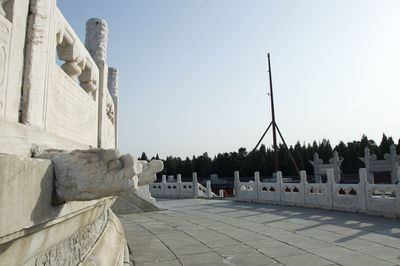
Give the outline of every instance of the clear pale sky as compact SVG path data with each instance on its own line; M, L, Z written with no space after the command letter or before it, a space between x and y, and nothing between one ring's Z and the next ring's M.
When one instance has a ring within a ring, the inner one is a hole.
M307 142L328 138L334 146L341 140L346 141L359 140L363 133L379 142L383 132L397 140L400 135L400 1L378 0L341 0L331 1L309 0L296 1L282 0L144 0L140 1L58 0L58 7L84 42L85 21L91 17L103 17L109 24L108 64L120 70L120 94L119 143L121 151L139 155L144 151L149 157L158 155L191 156L207 152L211 155L236 150L240 147L252 148L268 125L271 115L267 91L266 52L271 54L277 122L289 144L294 144L298 140ZM272 145L269 134L263 144Z

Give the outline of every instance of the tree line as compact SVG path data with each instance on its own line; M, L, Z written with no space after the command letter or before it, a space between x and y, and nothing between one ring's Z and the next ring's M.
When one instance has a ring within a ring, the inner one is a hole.
M219 177L232 177L234 171L240 170L240 176L252 176L255 171L259 171L261 176L271 176L273 169L273 148L261 144L260 148L251 153L244 148L240 148L236 151L227 153L220 153L211 158L206 152L199 156L188 157L184 158L169 156L163 160L164 164L164 170L159 175L171 175L182 174L182 178L192 178L192 172L197 172L198 177L208 177L212 174L218 174ZM345 143L341 141L334 147L332 147L330 141L324 138L321 142L314 141L310 144L297 142L294 146L290 146L289 150L298 166L299 170L306 170L308 174L313 174L313 168L309 161L313 159L314 153L318 153L320 158L327 164L333 155L334 149L338 152L340 157L344 158L342 165L342 172L345 174L356 174L364 165L358 158L364 156L364 151L365 147L369 148L371 152L377 155L378 159L383 159L384 154L390 152L390 146L395 143L392 137L387 137L384 133L379 144L365 135L363 135L360 141L354 141ZM296 169L291 161L290 156L283 144L279 144L278 151L279 170L286 176L293 176L297 175ZM144 151L139 159L144 160L149 160ZM397 155L400 153L400 138L396 146ZM150 159L159 159L158 155Z

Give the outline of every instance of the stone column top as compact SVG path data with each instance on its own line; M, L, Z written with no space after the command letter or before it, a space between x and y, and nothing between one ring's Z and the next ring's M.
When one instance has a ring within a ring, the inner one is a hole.
M107 58L107 54L108 32L108 26L106 21L102 19L98 18L92 18L87 21L86 26L86 35L85 46L96 63L99 67L106 62Z
M113 98L114 99L118 97L118 69L117 69L113 67L109 67L108 70L108 88L110 93Z

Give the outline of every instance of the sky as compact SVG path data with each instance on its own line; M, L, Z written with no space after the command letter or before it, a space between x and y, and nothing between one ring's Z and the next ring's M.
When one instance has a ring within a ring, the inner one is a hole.
M212 156L218 153L234 151L241 147L253 148L271 120L266 54L271 53L272 72L277 123L289 145L328 138L334 146L341 140L346 142L360 139L363 133L379 143L383 132L396 140L400 137L399 109L400 91L400 0L341 0L331 1L309 0L140 0L105 1L101 0L58 0L57 5L84 43L85 22L92 17L104 18L109 26L108 65L119 69L119 150L139 156L145 151L149 158L158 153L162 159L168 155L184 157L207 153ZM270 133L263 142L267 147L272 145Z

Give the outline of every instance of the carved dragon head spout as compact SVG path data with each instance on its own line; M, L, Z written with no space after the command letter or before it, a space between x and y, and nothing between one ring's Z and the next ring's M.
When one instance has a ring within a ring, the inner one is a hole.
M91 149L87 150L75 150L70 152L55 150L48 150L37 157L44 159L51 159L54 165L55 173L55 203L59 203L69 201L79 201L92 200L112 196L116 196L122 193L136 190L138 186L153 182L156 173L162 170L163 166L163 161L141 162L129 154L119 156L118 150Z
M161 172L163 169L163 162L160 160L153 160L149 162L145 161L139 161L140 165L141 163L142 170L138 177L139 177L138 184L140 186L147 184L153 183L156 179L156 173Z

